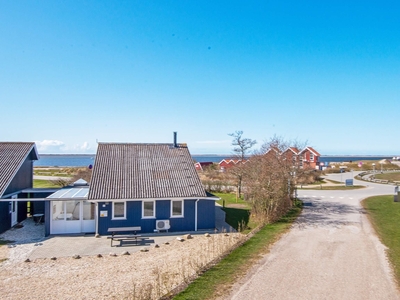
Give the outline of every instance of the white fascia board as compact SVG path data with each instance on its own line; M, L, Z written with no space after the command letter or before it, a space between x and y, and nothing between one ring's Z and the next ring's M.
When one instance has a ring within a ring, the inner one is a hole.
M17 198L13 199L0 199L0 202L4 202L15 201L19 202L19 201L23 202L27 201L31 202L38 201L47 201L50 199L44 198Z
M37 159L35 160L39 160L40 158L36 145L36 143L33 144L33 149L35 153Z
M87 201L96 202L117 202L136 201L156 201L175 200L210 200L215 201L219 200L219 198L209 197L172 197L168 198L151 198L131 199L92 199Z

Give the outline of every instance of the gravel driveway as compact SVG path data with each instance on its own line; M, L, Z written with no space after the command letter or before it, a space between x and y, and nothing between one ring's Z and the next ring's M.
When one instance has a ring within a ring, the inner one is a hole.
M251 270L249 274L234 286L232 294L226 299L400 299L400 295L396 288L392 275L391 269L385 255L385 248L376 236L369 222L360 205L360 201L368 196L393 193L393 186L370 184L368 188L360 190L338 191L330 191L304 190L299 192L299 198L303 199L306 205L302 214L290 232L272 247L270 252ZM354 184L366 184L360 182Z

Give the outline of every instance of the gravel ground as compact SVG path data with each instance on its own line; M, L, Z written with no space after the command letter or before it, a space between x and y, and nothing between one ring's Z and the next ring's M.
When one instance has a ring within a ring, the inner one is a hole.
M197 235L182 241L175 239L168 243L150 247L148 252L136 252L129 255L105 255L101 257L89 256L78 259L71 257L58 258L55 260L47 259L36 259L30 262L23 262L35 248L40 245L45 237L40 234L41 226L34 226L32 221L28 219L23 229L13 229L0 236L0 238L17 241L10 248L6 246L0 247L0 258L8 255L8 259L0 263L0 291L1 299L156 299L196 274L198 270L226 251L244 237L239 233L221 234L213 234L208 237L204 235Z
M23 228L12 228L4 233L0 234L0 238L4 240L14 241L7 246L0 247L0 259L8 259L3 264L7 265L12 263L24 261L36 247L41 245L41 242L45 239L44 234L44 225L38 225L36 226L32 218L28 218L22 222Z

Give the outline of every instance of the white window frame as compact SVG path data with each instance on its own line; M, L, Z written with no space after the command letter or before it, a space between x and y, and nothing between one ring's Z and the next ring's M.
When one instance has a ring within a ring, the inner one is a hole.
M112 220L126 220L126 211L127 205L126 201L113 201L112 204ZM124 216L122 217L115 217L114 212L114 207L115 203L123 203L124 205Z
M310 161L313 162L314 160L314 154L312 153L310 153Z
M154 200L145 200L147 201L142 201L142 219L155 219L156 217L156 201ZM144 204L147 203L148 203L151 202L153 203L153 216L144 216Z
M173 218L183 218L184 216L184 199L179 199L181 200L171 200L170 207L170 217ZM181 202L182 204L182 210L181 208L182 213L179 215L173 215L173 202Z

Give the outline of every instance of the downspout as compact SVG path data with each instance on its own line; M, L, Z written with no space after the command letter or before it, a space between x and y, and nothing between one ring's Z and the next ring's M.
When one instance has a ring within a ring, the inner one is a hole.
M197 199L195 202L195 231L197 231L198 223L197 225L198 221L198 215L197 211L198 213L198 206L197 208L198 201L201 199Z
M98 202L95 202L95 208L96 212L95 217L95 237L98 237Z
M29 214L32 216L33 215L32 210L32 202L28 201L26 202L29 202ZM28 199L30 199L30 193L28 193L27 196Z

